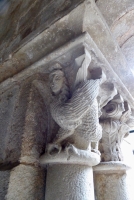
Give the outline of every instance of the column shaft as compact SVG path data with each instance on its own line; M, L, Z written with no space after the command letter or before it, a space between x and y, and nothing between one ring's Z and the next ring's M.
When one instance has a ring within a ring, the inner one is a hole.
M8 190L6 197L6 200L42 200L44 196L44 178L43 173L44 175L44 170L42 170L36 167L32 166L26 166L21 164L21 165L18 166L12 169L10 175Z
M130 187L127 172L127 170L130 168L124 164L120 162L103 162L105 163L100 163L99 165L94 167L94 179L95 195L97 200L133 200L132 196L131 195Z
M87 166L73 165L62 164L62 165L59 164L55 165L57 164L48 167L47 177L46 190L46 195L45 200L94 200L94 195L93 176L92 167Z

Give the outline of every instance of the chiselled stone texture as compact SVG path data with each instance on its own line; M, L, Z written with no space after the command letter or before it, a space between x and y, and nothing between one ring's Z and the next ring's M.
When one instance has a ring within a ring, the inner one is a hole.
M133 95L133 90L132 85L133 79L133 75L127 64L125 57L119 47L116 41L112 39L110 35L111 35L110 28L109 30L106 22L112 19L111 11L112 12L116 11L118 16L118 11L116 10L120 9L124 12L123 8L124 9L128 8L128 5L133 6L133 0L127 0L120 1L121 6L117 6L117 1L113 1L97 0L97 5L100 10L97 10L97 8L95 5L94 7L93 0L91 4L87 4L87 8L88 18L86 18L85 28L86 28L93 39L105 57L111 65L113 69L118 75L118 76L126 86L129 92ZM99 13L101 10L102 15L99 16L101 17L95 17L96 13L100 14ZM113 6L117 7L118 9L113 9ZM99 33L99 37L98 38L98 34L96 31L97 29ZM103 18L103 14L105 15L105 19ZM109 12L110 10L110 14L109 16Z
M2 123L0 123L0 132L1 130L0 139L0 169L5 170L12 169L11 172L5 171L0 172L1 182L0 196L0 200L5 199L5 194L7 199L17 200L32 199L43 200L44 196L45 176L44 177L45 170L42 171L38 165L38 159L40 154L44 152L47 139L48 129L48 123L47 110L45 102L38 90L34 85L33 81L40 79L40 81L44 81L41 77L39 78L37 74L36 76L28 78L21 82L21 85L18 81L11 89L10 86L7 91L4 87L1 95L0 114L0 118ZM20 166L19 163L24 163ZM16 167L14 166L19 165Z
M98 79L88 81L84 79L84 84L75 88L71 87L70 94L67 99L67 103L71 103L73 108L80 111L80 116L76 115L78 120L72 120L68 113L75 111L63 106L59 115L63 117L62 114L67 109L67 113L64 120L52 114L52 110L55 111L55 106L51 108L51 114L58 125L56 126L50 115L50 111L49 104L45 102L50 100L49 95L44 92L42 88L44 83L44 91L47 81L42 80L40 81L34 79L30 80L25 79L40 71L44 74L52 63L57 59L68 70L72 80L75 79L67 68L72 63L72 71L77 71L73 65L74 59L80 54L85 53L82 47L83 44L88 47L96 59L92 62L92 66L97 66L104 68L116 85L119 83L118 91L124 93L125 100L129 99L133 100L131 93L134 97L133 86L129 83L133 82L133 73L128 69L125 59L116 42L113 38L107 24L97 8L94 0L31 0L23 1L3 0L8 5L0 10L0 27L3 29L0 32L0 82L10 77L3 85L11 84L15 85L12 97L10 93L12 86L8 86L9 90L2 94L4 100L9 93L9 97L6 101L2 101L0 108L2 108L0 131L2 130L0 145L0 162L13 162L20 161L20 165L12 169L6 197L7 200L25 200L40 200L44 199L44 176L41 169L38 167L38 158L45 150L46 143L49 143L53 138L59 141L53 140L54 145L58 145L57 151L60 151L59 145L66 149L67 161L73 154L83 157L89 155L87 150L85 154L82 152L90 146L90 142L98 142L101 136L101 132L98 120L98 105L96 99L98 93L99 83ZM50 180L48 180L51 189L51 200L68 199L72 200L76 194L75 200L81 200L94 199L93 192L92 169L84 166L55 166L48 168ZM126 128L129 132L126 121L120 119L108 121L108 131L111 124L116 124L117 133L121 133L119 138L115 133L113 149L115 150L114 159L120 159L119 145L122 139L126 134ZM124 200L127 195L121 191L125 183L124 173L122 177L117 177L121 186L119 192L118 199ZM84 104L82 98L87 96L81 90L92 92L93 86L95 87L96 95ZM126 2L132 5L132 0L122 0L122 6L118 6L118 11L127 6ZM108 5L113 5L111 2L106 0L108 7L104 6L105 10L115 11ZM89 33L91 37L86 37L89 42L82 40L81 34L86 35ZM18 77L12 76L26 68L29 70L21 72ZM66 119L69 119L69 125L66 132ZM116 184L115 177L113 173L113 183ZM77 105L81 100L84 106ZM118 127L119 124L123 125L119 131ZM108 177L108 187L110 188L109 175ZM90 112L86 113L88 107L90 107ZM56 196L59 189L60 197ZM100 107L105 105L100 101ZM99 159L94 158L93 163L97 161ZM103 4L104 0L97 0ZM70 50L74 48L74 55ZM73 144L77 146L79 149L75 149ZM112 193L115 188L112 184ZM61 181L61 176L66 178ZM111 197L115 200L114 193ZM59 124L60 127L59 132L57 127ZM65 46L66 42L71 42ZM67 140L63 137L67 135ZM70 195L70 190L74 190ZM113 99L111 95L109 100ZM108 17L110 12L107 12ZM70 101L75 99L75 102ZM57 136L53 137L58 132ZM67 144L70 141L71 145ZM90 166L93 166L91 161ZM114 130L115 126L111 128ZM84 111L84 117L82 116Z
M99 93L97 97L98 102L99 106L100 116L102 115L101 110L104 106L106 106L109 101L113 99L113 98L117 93L117 89L115 88L113 83L106 81L105 81L100 85L99 92ZM106 80L106 77L105 78Z
M45 178L44 174L44 170L31 166L20 165L11 170L9 183L8 190L7 194L5 198L7 200L43 200L44 198L44 188L45 184L44 182Z
M40 94L33 84L32 84L29 95L28 99L28 103L27 110L25 116L24 130L22 138L22 143L20 161L22 163L33 163L37 164L38 160L39 157L42 152L44 152L45 148L45 142L46 144L48 122L47 117L47 109L45 106L44 101Z
M123 0L118 2L120 6L117 6L117 1L115 0L111 1L107 0L97 0L96 3L98 7L103 15L108 25L110 26L115 23L114 22L127 13L134 8L134 1L132 0ZM122 31L121 29L120 27L120 31ZM117 7L116 8L116 9L113 8Z
M21 87L17 82L12 89L10 87L7 91L2 90L0 91L4 94L1 94L1 104L0 108L1 112L0 113L1 117L0 130L1 133L0 138L0 144L1 148L0 155L0 162L2 163L15 162L19 160L21 152L21 148L23 129L24 125L25 115L27 107L27 100L29 95L30 87L29 81L25 80L26 81L21 84Z
M122 161L123 159L123 157L121 149L121 144L123 140L124 137L128 136L129 132L129 131L133 130L134 126L134 118L131 114L131 109L128 104L127 101L126 103L118 93L106 106L102 108L102 116L100 117L100 121L102 128L102 138L100 142L100 148L102 161Z
M62 0L49 0L51 1L46 0L42 1L43 0L32 1L34 0L27 0L27 2L25 2L21 0L16 2L17 1L8 1L4 0L3 2L5 7L4 9L4 6L2 11L2 5L0 4L1 5L0 20L0 26L1 30L0 37L0 43L3 42L0 46L0 56L2 61L8 58L9 54L16 50L19 47L20 43L24 43L24 39L31 34L30 36L32 37L36 35L40 32L45 29L60 18L62 17L82 2L85 0L72 0L74 1L66 0L68 1ZM6 26L3 25L6 24ZM28 37L27 40L29 39Z
M10 178L10 171L0 171L0 200L4 200L7 193L9 180Z
M112 173L108 174L98 174L94 175L94 179L95 187L96 198L99 200L132 200L132 198L133 197L129 196L129 186L127 182L126 183L127 174L121 173Z
M119 45L122 49L123 44L124 44L130 39L131 41L131 38L134 34L133 17L134 19L134 3L133 1L133 6L132 10L130 9L131 10L127 12L121 16L112 24L111 29L112 32L114 36L119 44ZM131 47L131 44L130 45ZM129 55L129 52L128 53Z
M70 100L65 105L65 107L61 105L57 105L56 102L53 104L51 109L52 115L56 122L63 128L64 132L60 129L56 139L57 140L56 142L57 144L60 143L67 138L72 135L75 130L75 128L76 130L76 135L78 135L82 133L83 135L85 130L87 135L84 136L87 142L88 137L88 133L86 132L90 131L94 131L92 132L90 137L90 132L89 135L89 141L97 142L101 137L101 132L97 139L97 132L99 135L99 127L97 130L97 125L95 125L95 122L97 122L97 118L94 113L94 110L95 112L97 105L96 107L97 102L94 103L94 105L93 106L94 96L92 101L92 99L89 98L89 101L91 100L91 102L89 102L88 103L88 99L86 95L84 96L83 92L89 92L89 96L91 91L91 93L93 92L91 88L89 87L96 87L93 89L97 90L97 81L89 81L89 85L88 82L81 86L82 87L78 89L78 92L76 91ZM92 114L92 117L87 114L86 112L88 108ZM83 119L83 123L85 122L85 126L84 128L82 125L82 117ZM85 103L83 98L83 102L81 102L80 101L82 97L85 98ZM86 113L85 115L85 119L83 116L84 113ZM88 144L84 147L87 148L88 148ZM90 130L89 130L88 123L90 127ZM76 102L80 102L80 104L80 106L78 103ZM96 129L93 127L96 126ZM65 130L67 130L66 134L65 131ZM91 94L91 98L92 98L92 94ZM97 93L97 92L98 91L94 92ZM75 110L72 109L76 108L75 109ZM77 130L76 128L79 127L78 128ZM85 121L84 120L88 119ZM77 144L78 140L76 143ZM88 107L89 105L89 109ZM92 126L92 130L91 128Z
M16 108L16 104L18 93L18 87L14 87L14 88L9 91L8 91L1 95L0 102L0 136L0 163L6 159L9 154L11 146L10 147L11 142L12 144L16 141L10 141L11 133L11 129L13 126L13 113L14 113Z
M90 151L92 150L82 150L77 148L71 144L69 144L63 151L57 154L57 151L59 150L55 145L53 148L55 147L55 152L47 153L41 156L39 160L41 165L44 166L47 164L54 164L58 163L62 164L77 165L83 165L91 167L97 165L100 161L100 155L96 153L92 152Z
M106 199L113 200L133 200L132 189L132 184L131 180L133 176L132 172L130 171L131 167L126 164L120 161L111 161L109 162L102 162L98 165L94 167L94 179L95 191L95 195L97 200L108 200Z
M77 6L85 0L49 0L51 1L46 0L42 1L42 0L33 1L29 0L27 2L21 1L16 2L14 1L9 2L10 4L8 12L4 18L3 16L0 20L1 29L2 29L0 37L0 43L1 41L0 49L1 55L0 53L1 63L0 65L1 69L0 78L0 82L4 80L9 77L10 77L24 69L54 50L64 44L68 41L76 37L78 34L74 27L72 23L72 19L76 19L76 14L74 13L69 20L70 22L70 28L66 26L66 22L63 20L60 21L60 17L61 18L69 12L73 10L73 8ZM44 37L42 42L40 35L36 44L32 43L29 47L29 42L34 40L37 35L38 38L39 32ZM57 25L55 26L54 22L59 21ZM26 52L26 47L31 48ZM50 27L50 31L46 29ZM46 35L43 34L45 30ZM22 50L23 46L25 48ZM13 26L9 25L13 24ZM6 24L6 26L3 25Z
M5 166L19 161L22 154L24 154L23 147L26 153L30 155L30 149L32 149L34 153L36 158L40 153L44 151L46 139L45 139L47 131L47 111L41 96L35 88L32 89L32 82L35 78L31 77L20 83L22 84L17 83L11 88L5 91L1 91L0 112L0 121L1 119L0 128L0 168L8 168ZM28 134L28 129L31 135L26 138L25 146L23 142L26 134ZM28 119L28 111L30 116L32 113L34 118ZM31 147L26 148L26 143ZM32 120L35 122L32 124ZM31 94L33 99L31 99ZM31 109L31 114L30 112Z
M92 167L100 162L100 155L98 149L98 142L101 137L101 128L99 124L98 115L98 108L97 97L102 76L102 70L97 68L98 73L93 73L89 66L91 60L89 55L88 59L85 54L75 59L79 63L77 72L76 77L73 83L70 88L68 80L62 66L57 62L53 64L50 68L50 72L49 77L50 81L50 85L52 96L52 100L50 103L50 110L53 120L59 125L59 129L55 137L53 138L52 143L49 143L47 147L47 151L40 159L41 165L50 164L54 163L48 167L47 172L46 193L45 198L48 200L67 200L71 199L78 200L87 200L89 199L94 200L93 178L92 175ZM93 142L96 144L94 149L91 150L91 145ZM82 65L80 61L80 60L82 60Z
M99 124L98 117L98 109L97 98L100 82L100 78L101 74L98 74L99 77L90 80L86 80L87 76L87 72L85 72L85 63L83 60L84 64L80 67L77 73L78 79L76 75L76 81L77 83L72 92L72 95L68 83L61 66L58 64L54 65L49 77L50 77L50 85L52 92L53 96L53 100L50 106L51 112L53 118L60 128L56 136L53 141L53 144L48 145L48 152L51 151L51 145L55 152L56 144L59 149L66 146L70 143L74 145L77 149L87 150L91 149L91 143L93 142L98 143L101 137L101 128ZM98 151L98 147L96 144L95 150ZM85 73L82 74L82 69Z
M129 70L130 72L132 69L132 74L134 69L133 68L134 64L133 55L134 54L133 45L134 29L133 18L134 20L134 1L132 0L126 0L118 1L118 2L115 0L111 1L107 0L97 0L96 4L104 17L106 22L108 25L113 36L116 40L116 41L119 45L120 46L123 53L126 58L127 64L126 62L127 66L126 70L123 69L124 67L120 69L120 67L118 67L118 68L124 77L125 79L125 77L128 79L127 84L128 84L127 89L129 86L129 90L133 95L133 87L131 86L133 81L133 76L130 76ZM116 55L119 62L119 59L122 64L120 65L121 67L123 63L124 58L122 58L122 60ZM118 3L119 5L119 6L117 5Z
M127 88L127 95L129 91L133 96L133 89L130 83L133 82L133 76L131 70L128 70L125 59L122 53L117 44L113 39L106 23L95 3L94 0L76 1L75 0L70 3L74 3L72 9L68 10L72 12L67 12L67 15L52 24L48 24L48 28L41 32L39 32L35 38L31 36L29 40L22 45L11 54L6 61L1 64L0 69L0 81L2 81L9 77L11 77L15 74L28 67L34 63L42 58L71 40L77 37L85 32L89 33L91 37L105 57L111 66L114 71L120 78ZM44 1L42 2L48 6L45 11L43 17L46 16L46 12L47 8L53 7L53 1L48 2ZM29 10L30 11L32 6L36 5L36 3L30 4L28 0ZM34 24L39 24L35 19ZM51 16L55 18L54 12ZM62 0L60 2L59 8L61 6ZM16 10L22 9L21 6ZM37 16L35 13L35 17L37 20ZM59 1L54 1L54 3L57 2L59 3ZM38 11L38 6L35 6ZM25 8L23 10L25 15ZM5 48L1 48L7 50L7 47ZM26 11L26 14L28 14L28 11ZM4 25L2 27L6 28ZM101 63L102 67L104 65ZM120 71L120 66L122 67ZM25 16L23 19L25 20ZM3 45L6 43L2 43ZM128 96L130 97L130 93Z
M88 167L88 166L68 165L52 165L54 166L49 166L47 176L46 188L46 192L45 199L48 200L90 200L94 200L94 192L93 181L92 168Z

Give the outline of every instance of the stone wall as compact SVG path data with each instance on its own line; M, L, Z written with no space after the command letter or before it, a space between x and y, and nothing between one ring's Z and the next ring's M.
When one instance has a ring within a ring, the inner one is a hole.
M52 135L56 133L57 127L50 115L49 106L48 102L51 100L49 96L48 75L37 74L28 77L21 80L19 79L8 86L8 88L2 86L1 94L0 109L0 165L0 175L1 179L0 192L0 200L7 199L11 200L15 198L17 200L23 199L44 200L46 170L42 169L39 165L39 159L40 155L44 153L46 144L48 142L52 139ZM39 85L42 85L43 91L38 89Z

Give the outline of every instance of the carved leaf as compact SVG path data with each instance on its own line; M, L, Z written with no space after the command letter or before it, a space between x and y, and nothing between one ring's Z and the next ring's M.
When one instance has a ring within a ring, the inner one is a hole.
M116 160L118 160L117 151L117 142L118 123L117 121L105 120L107 121L103 122L102 126L103 132L102 140L102 144L104 152L104 157L105 161Z
M122 115L120 119L121 122L125 122L130 118L131 112L132 111L128 110L126 111L122 114Z

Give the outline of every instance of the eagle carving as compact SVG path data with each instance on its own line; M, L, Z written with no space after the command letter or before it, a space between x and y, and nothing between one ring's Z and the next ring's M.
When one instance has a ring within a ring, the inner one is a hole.
M51 71L49 76L50 82L50 86L52 93L53 97L53 101L51 104L51 114L54 120L60 127L58 132L56 136L52 142L48 146L48 152L50 153L57 148L58 153L63 149L73 145L75 148L83 150L91 150L98 153L98 142L101 138L102 134L101 126L99 125L98 112L98 108L97 97L99 90L100 82L101 78L100 75L96 78L92 77L92 72L89 81L86 73L85 78L82 74L82 69L84 72L88 68L84 69L85 65L83 61L82 67L78 71L76 77L75 86L71 95L68 83L64 73L60 64L56 63ZM95 145L92 150L91 145L91 144Z

